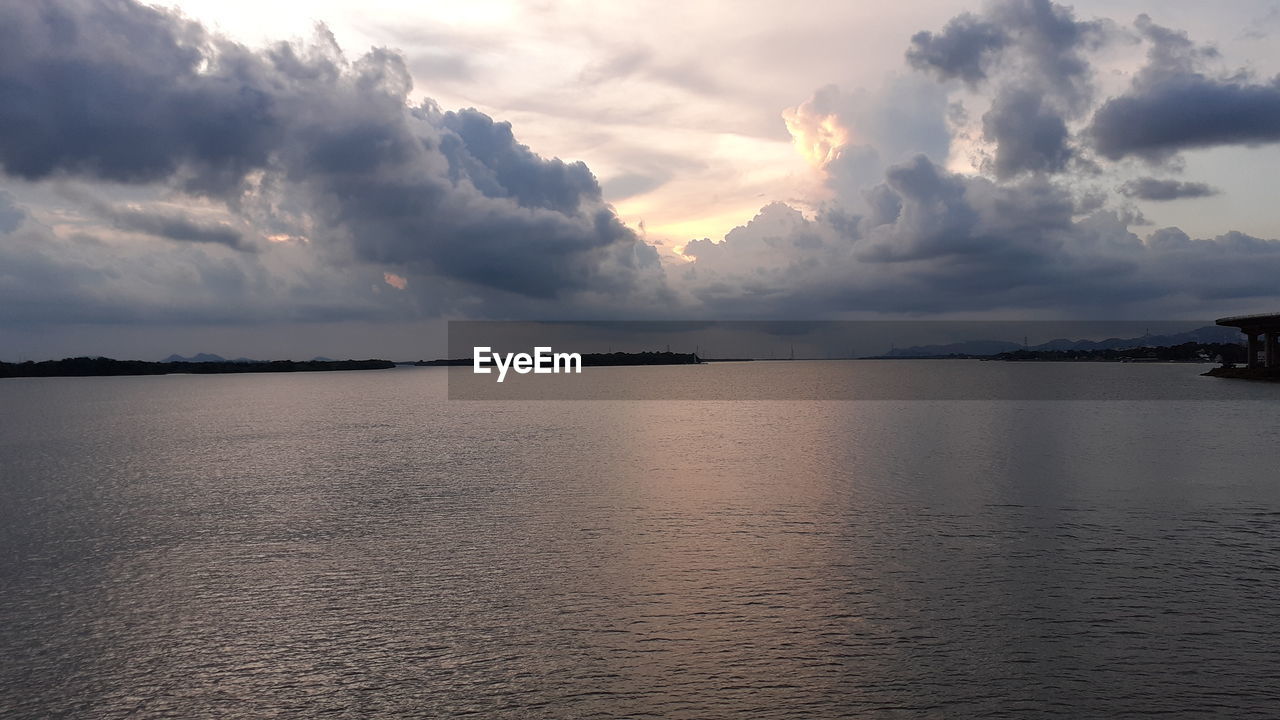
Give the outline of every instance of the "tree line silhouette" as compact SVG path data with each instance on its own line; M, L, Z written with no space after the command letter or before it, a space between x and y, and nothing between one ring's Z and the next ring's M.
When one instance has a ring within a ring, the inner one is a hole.
M209 374L323 371L386 369L396 367L393 362L378 359L333 361L293 361L289 360L260 362L154 362L130 360L118 360L102 357L77 357L37 362L9 363L0 362L0 377L47 377L116 376L183 374Z

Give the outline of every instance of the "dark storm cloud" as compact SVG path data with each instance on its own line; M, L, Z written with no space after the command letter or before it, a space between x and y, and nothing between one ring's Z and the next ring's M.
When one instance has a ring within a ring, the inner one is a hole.
M1150 177L1142 177L1124 183L1119 190L1125 196L1137 199L1153 201L1168 201L1185 198L1200 198L1215 195L1219 192L1206 183L1159 179Z
M180 242L202 243L222 245L238 250L255 252L260 249L239 229L225 221L202 221L180 207L132 204L112 204L81 187L67 186L60 188L59 195L79 205L90 215L104 221L114 229Z
M443 125L453 133L442 136L440 143L441 150L450 161L450 178L456 183L465 177L488 198L511 197L524 208L546 208L569 214L576 212L584 202L601 202L601 191L595 178L583 162L567 164L559 159L541 160L527 147L516 142L510 123L498 122L475 110L443 113Z
M996 146L992 169L999 178L1011 178L1023 172L1061 172L1075 155L1066 121L1085 112L1093 91L1091 69L1084 53L1103 43L1108 27L1103 21L1078 21L1070 8L1045 0L999 0L988 5L981 15L965 13L951 20L939 33L923 32L914 35L906 56L912 67L929 72L942 80L961 79L976 89L990 85L995 87L993 102L983 116L983 137Z
M1240 73L1226 77L1215 77L1203 71L1204 61L1218 56L1214 48L1197 46L1184 33L1159 26L1143 14L1134 25L1150 45L1147 65L1136 75L1128 92L1105 102L1094 115L1087 132L1099 154L1115 161L1132 155L1151 161L1165 160L1181 150L1227 145L1249 145L1280 142L1280 77L1259 83Z
M1065 121L1061 115L1045 103L1044 96L1036 91L1009 89L998 94L989 110L983 117L984 137L997 143L994 165L996 176L1003 178L1013 177L1023 171L1046 172L1059 172L1065 168L1073 155Z
M1137 88L1129 94L1109 100L1096 113L1089 131L1098 152L1113 160L1134 156L1158 161L1182 150L1227 145L1250 145L1280 142L1280 82L1274 81L1264 84L1214 80L1201 76L1187 76L1148 87Z
M1072 8L1045 0L1005 0L993 4L989 11L994 22L1009 29L1018 44L1019 57L1003 58L1023 67L1024 80L1063 99L1067 105L1074 107L1087 100L1092 92L1091 69L1084 53L1097 48L1105 41L1109 27L1108 22L1076 20Z
M729 234L724 243L690 243L698 261L685 269L688 292L722 317L779 316L801 318L852 312L980 312L1003 309L1104 316L1118 307L1141 308L1154 313L1185 312L1193 315L1220 302L1277 296L1273 272L1280 263L1280 242L1231 233L1210 239L1192 240L1175 228L1157 230L1145 241L1129 229L1135 219L1115 210L1093 209L1074 200L1069 188L1039 175L1005 183L947 172L922 156L889 169L885 183L873 191L876 212L859 220L822 214L811 220L779 202L766 207L753 221Z
M406 104L412 83L402 56L379 48L349 62L324 29L312 45L277 44L262 52L253 52L174 15L127 0L38 1L0 5L0 163L7 174L30 180L62 176L133 184L160 183L225 201L230 209L274 226L283 208L290 208L290 218L332 261L355 260L386 265L424 278L408 285L416 291L450 280L518 296L549 298L608 291L621 298L644 282L660 293L661 275L656 253L624 226L604 202L597 181L584 164L542 159L516 141L510 127L476 111L442 112L429 101L415 108ZM247 247L233 228L118 210L110 218L119 227L181 240Z
M871 263L895 263L942 260L986 273L1003 282L1038 274L1037 266L1051 261L1049 257L1060 249L1061 234L1071 229L1074 206L1069 195L1043 179L1031 178L1015 184L1000 185L984 179L949 173L922 156L890 169L886 175L885 192L897 196L902 209L893 221L879 225L864 224L864 239L856 255L860 261Z
M235 47L214 56L211 38L197 25L127 0L50 2L6 2L0 10L0 163L8 174L33 181L61 173L130 183L163 180L181 172L189 189L218 193L236 185L248 170L264 165L281 132L270 90L254 83L252 67Z
M1011 41L1005 29L967 12L950 20L939 33L921 31L912 36L910 46L906 54L909 64L918 69L931 71L943 79L959 78L973 86L987 78L987 64L993 56Z
M225 245L234 249L250 251L255 249L240 231L225 223L204 223L196 221L182 213L168 212L151 212L135 208L124 207L120 208L104 208L103 216L117 229L141 233L182 242L208 243Z
M1136 313L1202 315L1210 310L1234 311L1242 301L1280 298L1273 276L1280 265L1280 242L1232 232L1195 240L1176 228L1150 229L1142 214L1126 203L1110 204L1106 194L1083 192L1070 181L1056 181L1053 175L1070 170L1098 171L1071 129L1088 119L1095 103L1095 75L1087 56L1118 33L1108 21L1079 21L1068 8L1043 0L996 0L979 13L958 16L937 33L917 33L907 54L909 64L940 80L962 82L991 101L981 117L984 138L996 147L986 167L995 178L949 173L938 164L943 157L918 156L888 167L881 183L862 192L862 217L826 209L811 218L782 203L767 204L751 222L730 232L723 243L692 241L684 252L697 261L673 271L673 281L712 316L800 318L858 313L982 313L1002 310L1104 317L1121 308ZM1139 28L1153 45L1151 64L1139 80L1150 85L1180 81L1215 53L1192 45L1183 35L1140 20ZM1201 183L1143 178L1124 185L1122 194L1143 200L1203 196L1217 191ZM842 165L875 154L874 148L849 148L826 168L838 178ZM827 94L820 92L805 106L819 116L833 112Z
M297 135L303 142L292 147L305 171L297 179L311 196L325 199L312 210L319 225L349 232L354 254L364 261L400 265L425 276L436 274L513 294L548 299L579 292L608 290L621 297L636 288L639 276L656 285L662 284L656 251L638 240L603 202L597 182L584 165L541 160L515 141L508 127L472 110L446 114L427 104L406 114L389 115L368 104L352 103L320 124L306 124Z
M903 205L901 196L883 182L865 191L864 196L870 210L865 219L872 227L896 222L901 213Z
M665 272L654 250L620 222L586 165L541 157L519 142L511 127L473 109L447 113L429 101L410 106L411 76L402 56L380 48L349 60L323 30L315 42L250 51L169 13L124 0L0 3L0 168L14 178L113 184L111 205L91 206L105 225L173 240L163 244L127 237L94 242L91 231L40 226L0 194L0 322L85 322L248 323L386 319L417 313L501 317L701 317L810 318L853 312L951 312L1037 309L1103 316L1119 307L1202 312L1207 302L1275 296L1280 243L1235 233L1195 241L1174 227L1157 230L1144 240L1131 230L1142 218L1095 196L1076 200L1069 187L1048 177L1080 162L1069 127L1083 119L1093 100L1092 73L1084 57L1106 30L1046 0L1003 0L913 40L910 62L936 76L966 82L993 98L983 117L983 133L997 146L991 165L997 180L949 173L948 89L919 74L875 93L820 91L809 104L815 116L839 115L860 142L827 168L865 205L863 213L827 207L814 218L776 202L720 243L697 240ZM1144 72L1141 87L1164 87L1194 74L1205 53L1153 24L1145 29L1163 64ZM617 178L621 192L668 179L687 159L649 155ZM640 55L611 69L614 73L643 72L649 57ZM1186 196L1196 184L1182 183L1172 192ZM1134 184L1133 196L1160 194Z

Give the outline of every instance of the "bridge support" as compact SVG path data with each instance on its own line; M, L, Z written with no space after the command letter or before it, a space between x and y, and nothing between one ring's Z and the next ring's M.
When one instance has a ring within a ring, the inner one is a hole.
M1280 313L1239 316L1219 319L1215 322L1221 326L1234 327L1240 330L1246 337L1246 349L1247 355L1246 364L1248 368L1265 368L1269 371L1280 369ZM1269 372L1261 374L1280 377L1280 373Z

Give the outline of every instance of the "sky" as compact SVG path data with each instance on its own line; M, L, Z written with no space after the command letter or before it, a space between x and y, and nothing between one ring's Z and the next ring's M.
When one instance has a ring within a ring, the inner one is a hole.
M1194 319L1280 309L1280 218L1274 203L1280 134L1280 3L1268 0L1213 6L1190 2L745 2L350 2L35 0L0 3L0 361L85 354L156 359L172 353L259 357L422 356L437 349L447 319Z

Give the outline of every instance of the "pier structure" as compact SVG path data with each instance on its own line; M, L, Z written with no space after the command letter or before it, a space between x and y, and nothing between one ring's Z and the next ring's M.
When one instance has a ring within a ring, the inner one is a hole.
M1247 368L1275 368L1280 367L1280 313L1269 314L1246 315L1221 318L1216 321L1216 325L1239 328L1247 338ZM1259 352L1263 357L1260 361Z

